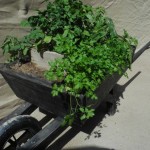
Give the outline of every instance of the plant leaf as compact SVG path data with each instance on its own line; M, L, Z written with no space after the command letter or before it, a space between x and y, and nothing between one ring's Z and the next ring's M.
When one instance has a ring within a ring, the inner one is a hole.
M81 120L85 120L86 119L86 115L85 114L81 116L80 119Z
M20 25L23 27L30 27L30 22L29 24L28 20L25 20L21 21Z
M52 39L52 36L45 36L44 41L46 43L50 43Z
M30 49L26 48L23 50L23 55L27 55L27 54L29 50Z

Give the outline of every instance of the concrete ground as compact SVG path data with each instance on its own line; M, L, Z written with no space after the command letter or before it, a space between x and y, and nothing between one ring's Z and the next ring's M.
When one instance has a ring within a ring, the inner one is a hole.
M122 77L115 88L116 98L118 100L116 113L112 116L107 115L106 109L106 105L104 104L100 107L95 117L86 124L81 130L77 128L71 128L67 129L62 136L55 141L56 142L47 149L52 150L57 150L61 149L68 150L108 150L112 149L119 150L149 150L150 144L149 140L150 138L150 117L149 113L150 107L150 78L149 80L150 74L150 48L134 63L132 67L132 71L128 71L129 78ZM117 28L120 32L125 28L132 35L136 36L140 43L140 45L144 43L149 40L150 30L149 31L150 19L150 12L149 14L150 1L124 0L85 0L85 2L90 3L94 6L98 6L101 4L107 8L107 12L109 16L113 18L113 19L116 24ZM19 0L7 0L6 4L3 6L4 1L0 0L0 15L0 44L4 39L6 35L16 35L20 36L27 32L22 29L20 33L20 28L15 24L19 22L20 18L15 16L18 15L18 8L17 3L19 3ZM4 81L0 75L0 119L8 114L22 103L14 94L10 89L8 85ZM32 115L39 119L43 116L37 112ZM4 59L2 55L2 51L0 49L0 62L4 62ZM14 21L16 23L13 25ZM5 16L8 14L9 16Z
M150 49L143 53L132 66L132 71L128 71L129 79L122 77L117 86L116 85L116 90L117 94L121 96L117 106L117 112L112 116L105 115L102 121L98 122L98 123L90 134L91 135L85 134L87 133L79 132L63 149L77 150L79 147L83 147L83 150L97 149L101 150L101 147L108 149L123 150L149 150L150 148L150 110L150 53ZM123 86L133 77L136 78L126 87ZM94 123L91 120L90 124ZM100 114L96 116L99 117Z
M103 104L99 107L95 117L87 122L82 128L83 129L77 128L68 128L61 136L57 138L55 142L51 144L47 150L57 150L61 149L66 150L150 150L150 141L149 143L150 135L150 117L149 113L150 107L150 81L149 77L150 69L150 49L148 49L136 60L132 66L132 71L128 70L129 79L122 77L115 87L115 97L117 101L116 108L116 113L112 116L107 115L106 103ZM10 90L7 84L1 87L1 98L6 97L8 98L6 91L3 96L2 92L7 90L8 94L10 97L10 104L12 101L12 99L17 99ZM38 119L42 118L43 114L36 112L31 115ZM14 103L13 101L12 109L18 106L18 102Z
M103 104L99 107L95 117L87 122L82 128L83 129L77 128L69 128L63 132L61 136L57 138L55 142L51 144L47 150L61 150L59 149L68 150L150 150L150 117L149 113L150 107L150 78L149 80L150 74L150 49L148 49L136 60L132 66L132 71L128 70L129 79L122 77L115 87L115 97L117 101L116 112L112 117L107 114L106 103ZM1 87L1 99L7 97L8 100L7 93L2 94L6 89L10 96L10 101L16 98L10 90L7 84ZM43 116L40 112L36 112L31 115L40 120ZM13 102L12 109L18 106L18 103Z
M149 77L150 69L149 65L150 63L150 49L148 49L132 64L132 71L128 70L127 72L129 77L130 78L122 77L115 87L114 93L116 100L116 110L113 116L108 115L108 110L105 102L100 106L96 112L95 117L90 120L81 128L74 128L68 127L46 150L61 150L59 149L68 150L150 150L150 117L149 113L150 107L150 81ZM42 114L36 111L31 115L40 120L43 116Z
M56 140L56 142L49 147L48 150L56 150L60 149L67 150L123 150L150 150L150 117L149 113L150 107L150 81L149 77L150 69L150 49L146 50L132 66L132 71L127 70L129 78L122 77L118 83L115 88L115 96L117 99L117 104L116 113L112 116L107 115L105 104L104 104L99 108L99 112L96 114L95 118L91 120L81 129L68 129L68 131L64 133L64 135Z
M108 115L105 103L99 107L95 117L87 122L85 126L81 129L77 128L68 128L53 144L49 146L48 150L57 150L61 149L66 150L113 150L111 149L118 150L150 150L150 117L149 113L150 107L150 75L150 49L148 49L136 60L132 66L132 71L128 70L129 79L122 77L115 87L115 96L117 101L117 105L116 112L112 117ZM7 100L6 103L10 98L10 104L11 110L7 104L0 107L0 112L1 117L6 115L4 111L8 112L14 110L23 101L19 101L14 95L7 84L1 82L0 95L1 102ZM36 112L32 115L38 119L42 118L43 114ZM10 111L5 111L8 109Z

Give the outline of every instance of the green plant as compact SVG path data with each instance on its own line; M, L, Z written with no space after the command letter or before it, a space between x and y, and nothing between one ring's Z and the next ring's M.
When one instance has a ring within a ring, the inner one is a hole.
M57 96L59 93L68 93L70 97L70 110L69 114L65 117L64 124L72 124L73 120L79 115L81 120L88 119L94 115L94 111L91 106L83 106L81 101L84 99L88 99L97 100L97 96L95 95L95 91L102 82L109 76L115 73L123 74L124 69L128 67L130 68L133 53L132 48L137 45L137 39L130 37L126 31L124 31L124 35L121 36L117 34L112 20L106 16L104 8L100 7L98 8L94 8L91 6L85 5L79 0L56 0L52 3L47 3L47 9L43 11L38 11L38 15L30 17L27 21L22 24L26 25L30 25L31 29L30 33L19 41L18 39L12 37L7 38L4 43L2 47L5 53L11 53L11 60L18 59L18 53L22 52L22 56L26 56L32 47L36 47L39 53L48 50L57 52L64 55L64 57L60 59L56 59L54 62L50 62L50 68L45 74L46 79L50 80L54 82L52 93L53 96Z

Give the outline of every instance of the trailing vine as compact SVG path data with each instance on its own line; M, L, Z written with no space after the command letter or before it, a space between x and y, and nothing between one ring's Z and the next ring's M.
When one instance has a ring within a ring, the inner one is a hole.
M98 99L97 94L96 96L95 91L106 78L114 73L123 74L123 70L128 67L130 68L133 53L132 48L137 45L137 40L133 38L124 30L124 34L121 36L117 34L113 21L107 17L105 11L103 7L94 8L88 5L84 5L80 0L56 0L52 3L48 2L46 9L42 11L38 10L38 15L30 17L28 20L22 23L24 25L30 25L31 31L29 34L19 41L18 39L12 37L8 37L5 41L2 47L5 53L11 53L11 60L18 59L18 52L22 52L22 56L26 56L30 51L32 47L36 47L39 52L43 52L47 50L54 51L65 56L61 59L57 59L53 62L50 62L50 68L45 74L46 79L48 80L55 81L52 89L52 95L56 96L61 93L67 93L70 97L70 110L67 116L65 116L64 124L71 124L78 115L82 121L83 120L88 119L94 116L94 109L92 109L92 106L86 106L82 105L82 99L91 99L94 101ZM75 103L75 106L72 104Z

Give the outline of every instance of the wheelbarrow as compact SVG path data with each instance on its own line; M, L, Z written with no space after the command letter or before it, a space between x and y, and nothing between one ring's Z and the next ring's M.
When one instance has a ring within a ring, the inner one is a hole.
M8 116L1 120L0 125L1 123L0 134L0 150L30 150L42 150L46 148L52 141L64 131L67 127L62 126L63 117L68 113L68 100L66 94L61 94L56 97L50 96L50 92L52 88L52 83L48 81L41 79L37 78L37 77L16 72L10 69L10 64L0 64L0 72L11 88L16 95L18 97L26 101L23 104ZM114 87L118 81L122 76L118 74L114 74L105 80L104 80L100 86L96 91L97 96L101 98L94 105L95 110L108 95L113 95L113 91ZM39 107L39 111L45 114L45 116L42 120L38 121L30 115L33 112ZM149 42L139 50L133 55L133 62L147 49L150 47L150 42ZM84 105L87 105L92 102L85 99L80 102ZM109 107L114 105L114 101L108 101ZM81 122L77 121L74 126L76 127L76 125L80 126ZM128 68L124 70L125 73ZM52 122L50 120L53 118Z

